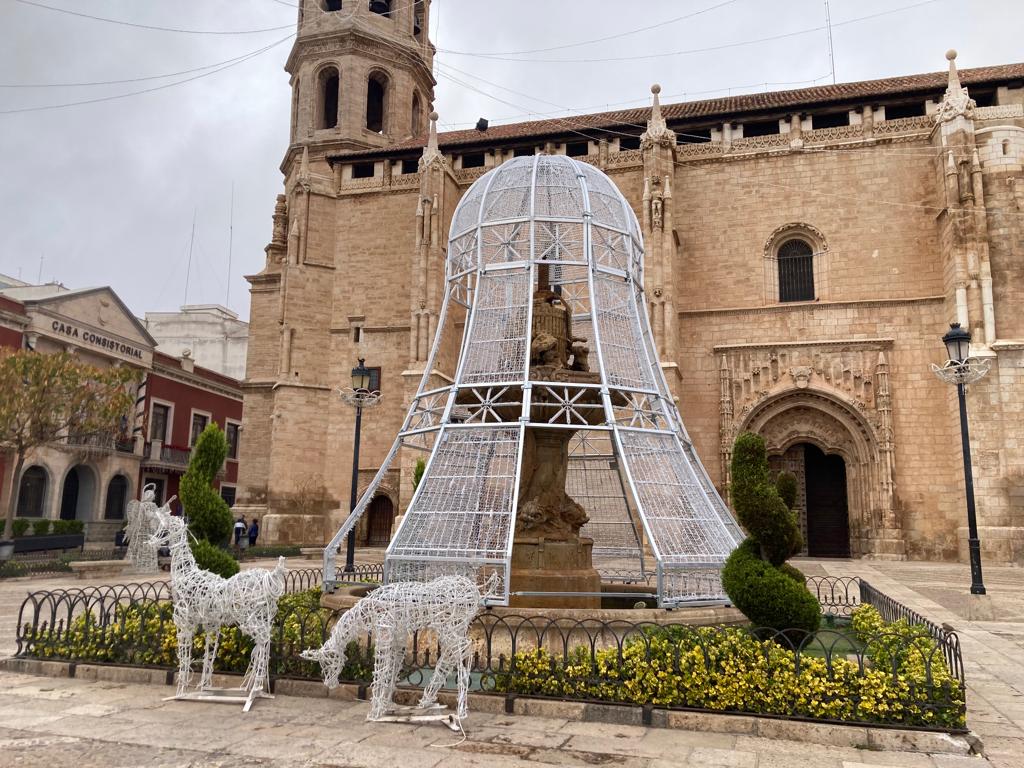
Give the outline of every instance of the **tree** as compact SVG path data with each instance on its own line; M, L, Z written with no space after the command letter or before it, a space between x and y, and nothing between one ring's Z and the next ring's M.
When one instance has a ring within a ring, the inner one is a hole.
M228 445L224 434L216 424L211 422L198 437L192 450L188 468L180 481L179 492L184 511L188 518L189 529L194 536L216 545L224 544L230 536L233 524L231 512L227 503L213 487L214 478L220 472L228 453Z
M131 409L133 384L140 378L138 371L128 367L99 368L82 362L71 353L40 354L29 350L0 352L0 449L13 454L14 464L2 539L10 539L17 508L18 487L28 452L47 444L65 441L70 443L83 442L93 438L114 437Z
M764 439L748 431L738 436L733 449L731 496L737 517L750 536L727 558L722 573L723 586L730 599L756 626L784 630L816 631L820 622L820 609L817 599L807 590L803 573L784 561L802 549L803 540L792 506L796 498L796 477L783 472L774 484L771 480Z

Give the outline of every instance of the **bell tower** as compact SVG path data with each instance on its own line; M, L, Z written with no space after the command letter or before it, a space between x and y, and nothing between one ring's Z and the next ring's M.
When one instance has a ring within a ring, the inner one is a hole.
M297 37L285 66L291 76L292 98L289 162L294 162L307 146L314 155L382 147L426 134L435 81L432 75L433 47L428 38L429 0L299 0Z

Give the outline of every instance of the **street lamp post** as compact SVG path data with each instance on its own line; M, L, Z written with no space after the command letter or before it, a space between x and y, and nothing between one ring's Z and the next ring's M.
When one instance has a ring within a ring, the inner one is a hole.
M359 358L357 367L351 370L352 387L339 390L343 400L354 407L356 412L355 421L350 501L350 514L354 513L358 503L358 478L362 412L364 408L376 406L381 400L380 391L370 391L371 379L371 371L364 366L365 358ZM346 543L346 559L344 573L354 573L355 540L355 525L348 532Z
M933 372L945 383L956 383L958 396L968 524L968 538L971 578L970 593L976 595L985 595L986 591L983 580L979 537L978 536L965 390L966 385L978 381L988 372L990 365L988 361L969 357L971 334L958 323L951 323L949 331L941 338L947 350L947 364L940 366L932 365Z

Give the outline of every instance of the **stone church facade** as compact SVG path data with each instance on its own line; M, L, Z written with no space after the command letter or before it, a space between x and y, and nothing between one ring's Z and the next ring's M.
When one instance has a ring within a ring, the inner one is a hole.
M604 169L626 195L642 223L649 311L664 367L697 450L723 495L727 495L730 448L737 433L750 429L765 436L774 467L798 474L800 514L810 554L926 559L966 558L964 487L955 389L934 377L929 365L945 361L940 338L952 321L971 329L973 355L991 362L991 372L968 391L980 534L987 561L1024 563L1024 63L957 71L953 51L944 72L668 105L637 109L437 134L430 110L434 86L426 4L332 3L302 0L297 38L287 64L293 91L291 134L265 267L250 278L252 297L238 508L264 520L264 535L273 542L326 542L347 514L355 414L335 393L359 358L378 371L384 405L363 415L360 484L367 484L390 447L425 365L440 308L449 221L462 193L485 171L513 156L541 152L569 154ZM411 468L406 461L386 479L359 533L361 541L380 537L412 497Z

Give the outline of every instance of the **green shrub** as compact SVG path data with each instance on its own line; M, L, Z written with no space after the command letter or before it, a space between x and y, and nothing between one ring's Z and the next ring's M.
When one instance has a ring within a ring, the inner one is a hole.
M180 480L179 492L191 533L198 538L217 544L227 543L233 524L230 508L213 486L214 479L224 464L228 451L227 441L223 433L215 423L210 423L198 438L192 450L188 468Z
M204 539L190 541L191 551L199 568L212 572L225 578L229 578L240 571L238 562L230 552L211 543Z
M14 537L18 538L26 535L31 524L30 520L22 518L19 518L14 520L12 527Z
M274 558L282 556L287 557L297 557L301 556L301 548L296 545L282 545L278 546L249 547L241 552L243 559Z
M895 675L885 658L869 658L865 668L840 656L827 660L797 652L733 627L675 627L668 629L654 629L627 642L621 652L615 647L591 654L589 647L577 647L561 659L543 648L514 654L510 670L495 677L495 689L501 692L676 707L680 707L837 720L963 728L963 690L947 671L939 653L932 671L933 686L928 686L920 671L902 666ZM832 633L825 632L821 644L830 646Z
M731 496L737 517L750 536L727 559L722 572L722 584L732 603L757 626L783 630L795 629L813 633L820 626L820 609L817 599L807 590L803 574L784 562L804 545L795 514L790 506L796 499L796 479L787 473L781 473L776 483L771 482L764 439L748 431L738 436L733 449Z
M413 489L414 493L418 487L426 468L426 460L422 457L418 457L416 460L413 472L412 481Z
M33 525L33 535L39 536L48 535L51 525L51 520L45 518L34 521Z
M54 520L52 526L54 534L65 535L77 535L84 533L84 523L80 520Z

